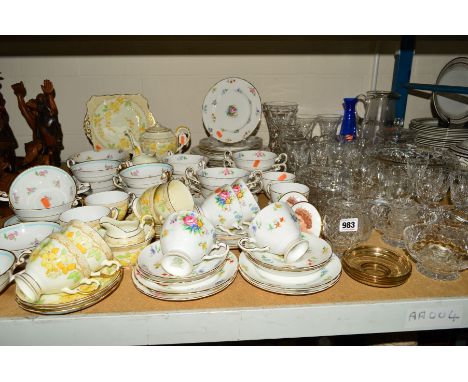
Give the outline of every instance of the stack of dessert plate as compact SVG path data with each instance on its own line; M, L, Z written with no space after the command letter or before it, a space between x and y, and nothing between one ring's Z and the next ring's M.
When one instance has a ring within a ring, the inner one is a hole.
M370 286L379 287L394 287L403 284L410 277L412 268L411 263L406 255L400 255L390 250L378 247L368 246L359 246L349 249L343 254L342 261L344 271L352 278L359 282Z
M111 276L92 277L100 282L100 288L88 293L85 290L86 286L82 286L83 293L73 294L62 293L50 294L43 294L38 302L32 303L28 302L26 297L22 295L18 287L16 290L16 300L19 306L25 310L36 313L47 315L54 315L70 313L84 309L97 303L111 294L119 285L122 279L124 271L121 267L116 273Z
M261 289L279 294L292 295L301 295L317 293L331 287L339 280L341 273L341 264L339 258L333 254L330 245L325 241L310 234L302 233L302 237L309 241L309 251L299 261L289 264L285 263L283 256L278 255L267 252L241 252L239 260L240 273L247 282Z
M260 150L262 147L263 141L261 137L251 136L246 139L239 142L230 144L221 142L211 137L201 139L198 146L191 149L192 154L207 156L209 160L208 165L210 167L224 167L224 152L227 151L236 152L248 150Z
M464 128L459 125L450 125L447 127L439 126L439 120L434 118L418 118L412 120L409 125L409 128L416 131L415 143L418 145L441 148L447 148L451 145L456 144L465 140L468 139L468 128Z
M199 299L213 295L227 288L234 280L237 274L238 261L235 255L231 251L224 257L203 261L199 264L195 266L191 274L185 277L180 277L167 273L161 265L161 261L163 256L159 241L156 241L144 249L139 256L137 263L132 272L132 277L134 284L139 291L150 297L162 300L177 301L183 301Z
M450 151L459 158L460 163L465 167L468 167L468 139L451 146L450 147Z

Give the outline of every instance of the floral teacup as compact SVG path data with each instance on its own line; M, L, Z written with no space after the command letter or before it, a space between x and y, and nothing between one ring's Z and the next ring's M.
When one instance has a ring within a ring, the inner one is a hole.
M32 253L26 265L24 272L15 275L15 281L19 292L21 293L25 300L32 303L37 302L42 294L48 294L65 292L71 294L84 293L80 286L94 284L94 290L100 287L100 282L94 279L89 279L91 272L89 265L74 253L74 249L69 247L65 236L60 233L52 233L49 237L42 241L39 245Z
M242 179L238 179L230 186L236 195L241 207L243 218L243 222L250 222L260 210L260 208L257 202L245 183Z
M241 205L236 195L231 186L225 184L224 186L217 188L212 194L207 197L199 207L202 212L214 226L223 230L228 230L233 228L238 229L242 229L241 224L243 220L243 214Z
M301 232L298 220L291 207L284 203L272 203L260 211L256 216L250 225L248 231L249 237L240 239L239 246L243 251L268 251L280 255L284 255L285 263L292 263L300 259L307 252L309 245L308 241L301 237Z
M194 266L204 260L226 256L229 248L225 243L216 243L216 234L215 229L208 219L201 215L193 211L180 211L169 216L163 225L160 239L161 247L164 256L161 262L162 267L169 273L177 276L184 277L190 274ZM211 255L212 249L225 248L225 251L216 251Z
M91 271L91 276L100 276L101 274L112 275L120 269L120 264L113 259L112 251L108 245L95 230L91 228L86 224L78 220L73 220L64 227L63 233L66 238L68 247L75 249L75 255L80 257L80 259L86 261ZM110 270L104 270L104 268L110 268Z

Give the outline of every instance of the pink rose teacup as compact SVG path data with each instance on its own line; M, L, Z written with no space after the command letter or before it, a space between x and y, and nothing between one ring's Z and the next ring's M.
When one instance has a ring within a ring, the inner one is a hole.
M161 249L163 256L161 263L162 267L169 273L176 276L183 277L189 275L192 271L194 266L205 260L222 257L227 255L229 248L225 243L216 243L216 237L215 228L205 216L193 211L180 211L170 215L163 224L160 237ZM219 251L220 247L224 249Z

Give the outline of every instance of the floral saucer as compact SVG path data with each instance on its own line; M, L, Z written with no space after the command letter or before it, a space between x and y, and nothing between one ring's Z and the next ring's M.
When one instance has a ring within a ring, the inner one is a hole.
M317 293L325 290L330 288L338 282L340 278L340 275L329 281L316 287L301 289L287 288L287 289L266 284L257 281L249 277L241 268L239 272L245 280L254 286L269 292L286 295L307 295Z
M159 239L146 247L140 254L137 261L137 270L143 274L143 276L156 282L190 282L202 279L216 273L222 266L225 261L227 256L203 261L194 267L191 274L183 278L167 273L161 265L161 261L163 257ZM213 255L217 251L222 252L226 249L221 248L213 250Z
M214 274L203 279L185 283L159 283L144 277L144 275L135 268L133 269L132 274L135 279L139 281L139 283L152 290L158 292L177 294L182 293L182 294L207 291L227 282L229 280L236 274L238 265L237 257L231 252L229 252L227 257L223 264L223 267Z
M260 97L256 88L250 83L240 78L233 77L224 79L215 84L209 91L205 97L202 107L202 118L205 126L211 136L218 141L229 143L233 143L242 141L251 135L261 121L262 109Z
M328 262L332 256L332 248L328 242L314 235L305 233L301 233L301 238L308 240L309 244L309 249L306 253L300 260L293 263L286 263L283 256L267 252L255 251L249 252L249 257L259 266L265 268L283 272L305 272L317 269L323 266Z
M308 292L312 292L320 288L325 285L328 285L339 277L342 269L340 259L334 254L329 262L319 271L318 275L314 274L310 275L310 281L297 281L297 283L293 277L291 282L285 283L272 278L268 278L266 272L258 272L259 268L252 262L247 257L245 253L241 253L239 260L239 266L242 276L245 276L248 280L253 280L259 285L275 288L279 291L286 291L297 292L301 291Z
M169 301L187 301L199 299L211 296L222 291L228 287L235 279L237 275L237 271L231 278L224 283L220 284L213 288L206 291L185 293L167 293L155 291L146 287L137 280L132 272L132 279L137 289L142 293L152 298Z
M122 267L120 270L111 276L92 277L100 282L100 288L88 294L83 293L73 294L62 293L50 294L46 294L42 295L39 301L35 303L29 303L17 288L16 293L16 300L19 306L25 310L41 314L65 314L81 310L93 305L102 300L112 293L119 286L124 274Z

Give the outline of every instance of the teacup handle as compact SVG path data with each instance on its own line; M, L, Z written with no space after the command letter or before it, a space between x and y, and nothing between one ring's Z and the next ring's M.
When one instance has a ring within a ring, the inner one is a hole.
M144 229L144 227L148 225L152 227L154 227L155 224L154 219L151 215L144 215L139 219L140 221L140 225L138 226L142 229Z
M33 252L31 249L27 249L27 250L22 251L15 265L15 268L24 264L26 260L31 254Z
M288 159L288 157L286 153L280 153L276 159L275 160L275 164L286 164Z
M127 194L129 194L128 207L129 213L132 213L133 211L133 204L136 198L136 195L132 192L131 192Z
M263 175L261 170L254 170L249 176L248 180L246 184L248 188L251 192L255 194L260 192L262 188L262 185L261 180Z
M221 231L229 235L230 236L235 236L238 234L232 232L233 229L240 230L242 231L242 227L238 226L236 226L233 228L226 228L220 225L219 225L215 228L217 228Z
M111 218L117 220L118 214L119 216L119 211L116 207L112 207L111 210Z
M266 189L266 193L269 199L271 200L271 187L273 183L268 183Z
M83 279L82 279L77 287L73 289L65 288L64 287L61 291L68 294L78 294L76 293L85 294L89 294L93 293L100 288L101 284L98 280L85 278ZM96 285L96 288L88 292L85 292L80 289L81 284L82 285L89 285L93 284Z
M164 170L161 175L161 180L164 182L169 182L171 179L172 174L171 171L167 170Z
M224 157L223 161L224 167L235 167L235 164L233 160L233 155L232 151L228 150L227 149L224 153Z
M120 189L124 189L125 185L126 186L121 177L120 174L117 174L113 176L113 182L116 187Z
M275 172L276 171L285 172L287 170L287 166L286 163L280 163L273 165L272 168Z
M75 160L74 160L70 158L71 159L67 159L66 164L69 169L76 164Z
M127 161L120 163L118 167L118 171L120 171L129 167L133 166L133 163L131 161L127 160Z
M239 239L238 245L243 251L247 251L247 252L251 251L260 252L264 252L269 251L270 248L268 246L262 247L257 247L255 246L255 242L250 238L246 237ZM247 246L250 244L252 246Z
M91 273L91 275L89 276L96 277L110 277L114 275L121 267L121 265L119 261L115 260L104 260L101 264L103 268L107 267L111 267L115 265L115 269L113 267L110 273L104 273L103 274L102 269L98 271Z
M90 190L90 183L82 183L80 182L77 188L77 194L81 194L86 192Z
M82 206L84 205L84 201L83 197L79 196L77 196L72 203L72 207Z
M204 160L203 160L199 162L197 166L199 170L200 169L205 169L207 165L207 162Z
M204 260L208 260L218 258L225 257L228 253L230 249L228 245L225 243L218 242L211 248L213 249L211 250L216 249L224 248L224 251L221 253L211 255L209 254L204 256L203 258Z
M1 191L0 192L0 201L10 202L9 201L9 197L7 192Z
M191 139L191 134L189 129L185 126L180 126L176 129L175 133L177 137L178 145L176 152L180 154L183 150L183 149L188 147L190 143Z
M195 170L191 167L188 167L185 171L185 176L186 178L189 182L189 184L193 184L195 186L199 188L200 186L200 182L197 177L196 174Z

